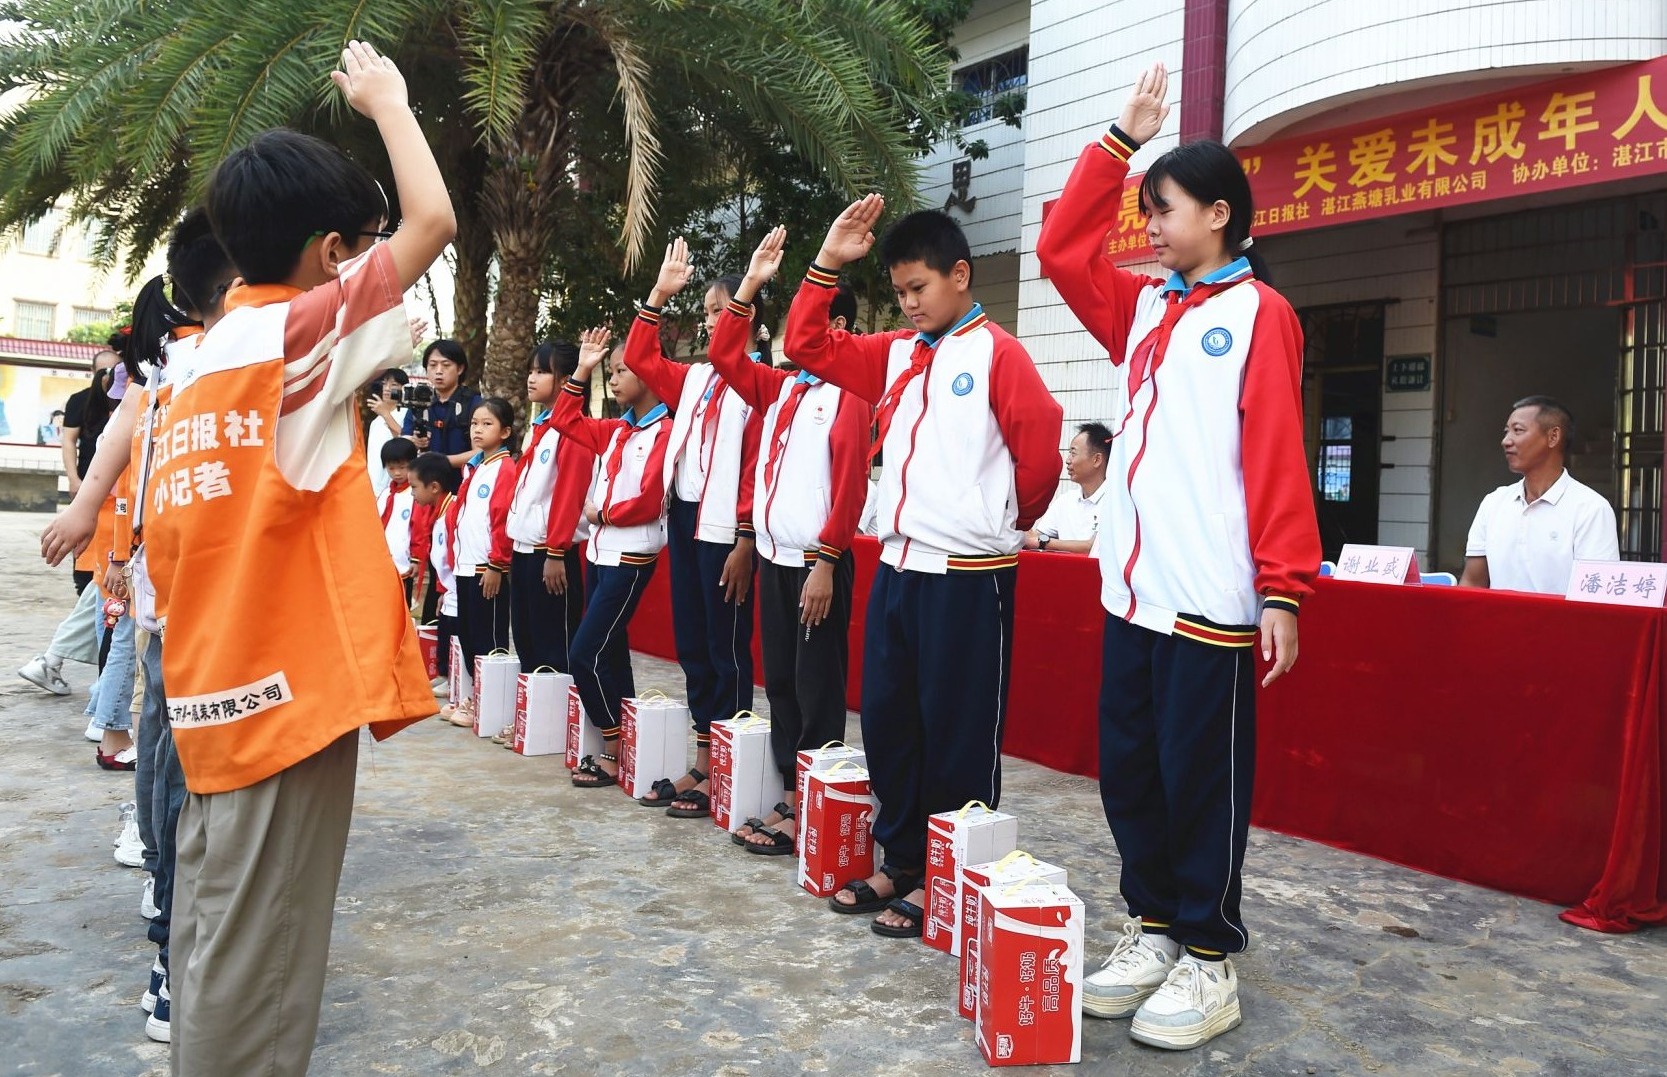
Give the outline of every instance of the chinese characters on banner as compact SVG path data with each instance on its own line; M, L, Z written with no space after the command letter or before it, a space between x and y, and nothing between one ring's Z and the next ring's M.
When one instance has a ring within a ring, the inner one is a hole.
M1256 210L1251 234L1263 236L1667 172L1667 56L1369 121L1356 125L1237 150L1251 183ZM1152 259L1139 202L1140 174L1126 180L1116 224L1107 235L1108 256L1119 263Z

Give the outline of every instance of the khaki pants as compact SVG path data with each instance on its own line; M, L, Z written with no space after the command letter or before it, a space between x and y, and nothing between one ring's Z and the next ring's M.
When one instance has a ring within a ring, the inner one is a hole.
M178 821L177 870L170 957L172 1071L175 1077L281 1077L306 1074L316 1038L335 901L351 819L360 733L353 731L311 757L252 787L227 793L187 796Z

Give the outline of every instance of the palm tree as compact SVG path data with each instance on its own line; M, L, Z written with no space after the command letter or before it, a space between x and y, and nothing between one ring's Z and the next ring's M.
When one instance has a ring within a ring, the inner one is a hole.
M378 161L371 130L346 118L325 77L346 39L363 38L386 47L407 70L423 124L451 178L460 218L459 268L477 322L483 314L487 263L496 260L494 324L486 351L486 385L509 389L534 337L541 306L541 280L558 220L606 152L625 160L611 252L595 252L629 272L654 245L657 206L671 170L661 151L661 128L671 115L735 113L822 172L831 188L851 195L876 188L909 205L916 191L916 162L923 135L946 122L947 54L914 10L901 0L388 0L373 4L285 0L13 0L0 14L22 26L0 48L0 88L25 87L33 96L0 122L0 228L17 227L69 193L77 214L105 219L109 245L152 250L224 155L267 127L290 124L318 131Z

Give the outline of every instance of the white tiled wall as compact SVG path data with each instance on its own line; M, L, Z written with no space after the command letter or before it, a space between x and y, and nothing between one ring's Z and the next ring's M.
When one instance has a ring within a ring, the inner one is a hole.
M1388 4L1359 0L1231 0L1224 126L1227 141L1264 138L1306 114L1377 87L1475 72L1486 76L1511 68L1539 69L1549 77L1571 65L1644 60L1667 52L1667 3L1659 0L1400 0Z

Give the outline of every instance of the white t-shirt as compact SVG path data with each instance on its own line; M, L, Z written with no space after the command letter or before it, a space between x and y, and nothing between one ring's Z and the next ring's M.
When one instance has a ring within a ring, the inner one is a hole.
M1496 489L1483 499L1468 535L1466 557L1486 557L1491 589L1564 595L1575 560L1619 560L1616 517L1608 500L1575 479L1566 470L1532 505L1525 501L1525 479Z
M367 468L373 484L374 491L379 498L391 481L386 469L382 464L380 455L383 445L397 436L390 431L386 421L379 415L374 415L366 434L366 452ZM393 421L396 426L402 427L408 410L400 407L393 413Z
M1036 521L1035 528L1038 534L1054 540L1075 541L1097 541L1100 504L1108 485L1102 482L1092 495L1082 496L1080 487L1073 483L1074 493L1057 493L1043 516Z

